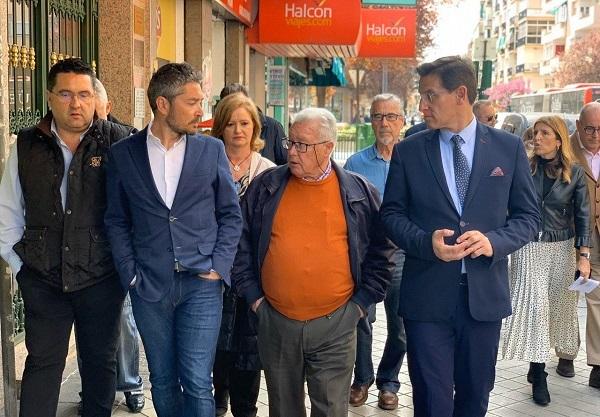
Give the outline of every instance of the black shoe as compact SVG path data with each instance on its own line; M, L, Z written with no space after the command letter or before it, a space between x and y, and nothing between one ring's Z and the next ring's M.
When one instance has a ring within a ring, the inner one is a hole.
M570 378L575 376L575 374L573 360L564 359L560 358L559 361L556 371L561 376Z
M144 407L145 403L145 398L143 392L124 392L126 405L131 413L137 413L141 412Z
M216 407L215 410L216 411L215 413L216 417L222 417L226 415L228 409L226 408L228 407Z
M591 372L590 373L589 382L589 386L592 387L596 388L600 388L600 366L598 365L594 365Z
M527 375L527 382L529 383L533 383L533 375L535 371L534 368L534 363L532 362L530 362L530 366Z

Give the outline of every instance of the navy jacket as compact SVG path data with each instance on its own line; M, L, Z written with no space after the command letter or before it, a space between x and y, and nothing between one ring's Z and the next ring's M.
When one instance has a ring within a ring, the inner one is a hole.
M230 284L230 272L240 235L242 222L238 199L230 172L222 141L204 135L188 135L182 172L171 210L164 203L154 183L147 151L147 128L120 142L111 148L107 176L108 207L105 216L105 223L112 249L114 260L123 285L126 289L136 275L135 287L139 296L149 301L159 301L170 288L174 273L175 258L185 268L195 273L206 272L213 269L221 275L226 283Z
M445 262L435 256L432 246L432 233L438 229L452 229L456 234L446 242L453 243L458 236L469 230L478 230L487 236L493 248L493 257L465 258L468 283L469 305L472 318L481 321L496 321L511 314L511 309L507 265L507 256L535 238L539 225L540 217L528 162L521 139L513 135L478 123L475 147L469 187L461 217L455 208L447 186L440 154L438 130L427 130L414 135L395 146L381 210L382 219L391 240L406 252L401 289L400 312L403 317L410 320L429 321L451 320L456 309L461 271L461 261Z
M348 237L350 265L355 288L352 300L358 304L366 311L370 305L383 300L394 265L390 260L395 247L386 239L379 217L380 197L375 187L358 175L344 170L332 162L339 181L343 207L348 229ZM233 281L237 292L251 305L262 296L261 277L262 264L268 250L274 216L290 176L288 164L265 171L253 180L241 202L244 225L232 273Z

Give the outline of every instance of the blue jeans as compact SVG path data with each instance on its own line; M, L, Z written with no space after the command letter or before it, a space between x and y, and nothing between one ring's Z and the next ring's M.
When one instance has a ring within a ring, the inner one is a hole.
M130 291L134 315L143 342L148 363L153 401L158 417L214 417L215 413L211 376L222 314L222 281L204 279L188 272L174 272L173 281L170 291L163 299L157 302L149 302L139 297L135 288Z
M120 334L117 343L117 375L116 390L121 392L142 391L143 387L142 377L139 374L139 335L133 315L130 296L127 294L124 301L122 311L120 317ZM77 352L77 359L79 370L83 369L78 347ZM76 344L77 342L77 331L76 333Z
M398 375L406 352L406 336L402 317L398 314L399 306L400 289L404 260L404 253L398 249L394 254L392 259L396 264L392 278L385 297L384 304L387 322L387 336L384 350L375 379L372 357L372 324L375 320L376 311L374 304L369 310L369 326L371 331L367 332L360 325L357 329L357 353L355 365L353 386L370 385L375 381L378 389L398 393L400 386Z

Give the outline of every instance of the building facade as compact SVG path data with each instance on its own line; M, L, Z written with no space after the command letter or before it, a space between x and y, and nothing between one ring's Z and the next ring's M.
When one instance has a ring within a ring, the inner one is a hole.
M482 19L474 34L471 50L474 51L477 42L485 39L495 42L496 50L493 59L492 86L518 79L523 79L533 92L543 88L557 87L553 74L558 70L561 56L575 41L591 31L600 30L600 1L596 0L481 0Z

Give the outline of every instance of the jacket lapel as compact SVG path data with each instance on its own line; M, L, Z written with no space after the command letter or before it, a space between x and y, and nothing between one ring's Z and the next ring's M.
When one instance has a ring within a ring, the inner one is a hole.
M439 130L431 131L430 135L426 139L425 148L428 159L435 177L439 185L447 199L449 204L454 210L458 214L448 188L441 158L439 139Z
M575 155L579 164L583 167L586 174L592 182L597 182L593 174L581 147L580 142L577 131L571 136L571 144L573 152Z
M139 172L143 182L147 185L148 189L160 203L166 207L165 203L159 193L154 180L150 165L146 140L147 142L147 127L131 138L132 143L130 147L130 154Z
M477 127L475 142L473 161L468 188L463 209L466 208L473 197L476 191L482 177L489 174L486 170L487 164L486 164L489 147L490 139L487 134L487 132L478 122Z
M193 192L197 191L196 184L192 184L191 177L192 179L194 173L197 169L197 166L201 158L203 149L205 145L205 141L195 136L187 135L186 138L186 147L183 164L177 188L173 202L172 209L175 208L178 202L185 194L187 185L189 180L194 189Z

